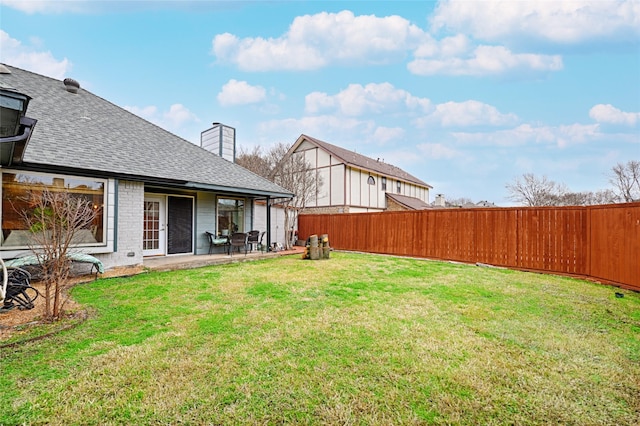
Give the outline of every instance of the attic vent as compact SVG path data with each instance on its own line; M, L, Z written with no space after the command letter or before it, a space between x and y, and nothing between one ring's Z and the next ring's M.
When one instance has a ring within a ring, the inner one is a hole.
M1 64L0 65L0 74L11 74L11 71L5 65Z
M80 87L80 85L76 80L69 78L64 78L63 82L67 91L71 93L77 93Z

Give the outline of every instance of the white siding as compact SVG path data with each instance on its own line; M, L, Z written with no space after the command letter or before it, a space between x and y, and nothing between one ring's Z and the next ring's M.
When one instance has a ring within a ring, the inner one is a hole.
M313 149L305 151L304 152L305 159L312 169L313 167L314 169L318 167L317 162L317 149Z
M326 167L330 165L331 165L331 157L326 151L317 149L317 155L318 167Z
M233 162L235 161L235 129L231 127L216 123L213 127L201 133L201 147L215 154Z
M362 200L360 188L360 174L358 170L354 170L350 168L348 173L349 177L350 184L349 189L350 187L350 205L357 206L362 205L361 199Z
M361 205L364 207L370 207L370 200L369 185L367 184L368 174L364 173L361 171L357 171L359 175L359 180L361 199Z
M284 231L284 209L280 207L271 206L271 243L277 242L284 245L285 236ZM254 203L255 217L253 228L261 232L266 231L266 205L263 203ZM263 243L267 244L267 234L263 238Z
M196 254L203 254L208 253L209 247L208 237L205 233L208 231L212 232L216 232L216 221L217 217L216 212L216 199L214 193L206 192L198 192L196 196L196 224L195 222L196 235L195 250Z
M330 189L330 168L323 168L317 170L318 175L322 182L322 184L318 191L318 194L316 206L328 206L330 201L329 193Z
M345 179L344 166L342 165L331 166L331 205L345 205Z

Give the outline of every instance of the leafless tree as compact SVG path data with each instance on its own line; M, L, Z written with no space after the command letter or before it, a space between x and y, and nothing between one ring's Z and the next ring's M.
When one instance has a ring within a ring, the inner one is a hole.
M626 163L618 163L613 167L609 176L609 180L621 202L631 202L640 200L640 161L635 160L631 160Z
M523 205L530 206L580 206L604 204L610 204L618 202L619 198L613 190L608 189L595 191L575 192L571 192L566 185L557 183L549 179L545 176L539 178L532 174L524 174L521 178L517 178L514 182L506 185L509 194L508 198Z
M268 157L268 154L263 154L261 147L257 146L250 151L248 151L241 147L239 153L236 157L236 163L249 170L271 181L274 179L273 172L274 166Z
M568 206L574 205L579 206L610 204L616 203L618 198L612 190L606 189L608 190L601 190L594 192L590 191L582 192L567 192L559 196L557 205Z
M25 196L26 208L18 212L27 228L31 233L30 249L37 257L42 270L42 279L45 289L45 319L54 320L59 318L66 299L65 292L71 267L71 261L68 257L77 231L89 228L98 214L91 201L80 196L74 196L64 188L54 190L41 184L37 189L29 191Z
M568 192L565 186L548 179L545 175L541 179L530 173L527 173L518 178L516 178L514 182L506 184L506 188L509 193L507 198L520 204L528 206L555 206L560 204L562 195Z
M244 167L290 191L295 195L293 199L286 199L278 200L280 205L284 206L286 237L286 248L290 250L292 242L292 231L296 225L299 213L303 211L316 194L323 182L320 178L306 161L303 154L296 153L289 155L287 145L280 143L275 145L265 153L258 147L249 152L241 150L236 162Z
M290 250L292 243L292 232L297 223L298 216L316 195L319 188L322 184L322 180L306 161L303 154L299 153L295 153L291 155L285 155L278 165L276 177L276 183L289 190L296 195L291 199L284 200L283 205L285 209L285 222L284 226L287 231L286 248Z

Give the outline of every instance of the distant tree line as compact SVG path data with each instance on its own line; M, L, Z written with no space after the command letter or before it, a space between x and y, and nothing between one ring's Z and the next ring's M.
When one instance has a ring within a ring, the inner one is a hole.
M509 194L507 198L519 204L527 206L549 206L590 205L620 203L640 201L640 161L631 160L626 163L618 163L611 170L608 176L611 188L597 191L573 192L564 184L549 179L545 176L539 177L531 173L525 174L517 178L512 182L505 185Z

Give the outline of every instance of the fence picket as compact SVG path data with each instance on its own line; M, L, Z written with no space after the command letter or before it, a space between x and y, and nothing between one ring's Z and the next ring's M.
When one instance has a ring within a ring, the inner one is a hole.
M452 209L394 212L321 215L300 214L299 219L299 237L304 239L313 234L329 234L333 248L338 249L458 261L472 263L486 263L510 268L582 276L595 279L640 291L640 202L602 206L570 207Z

